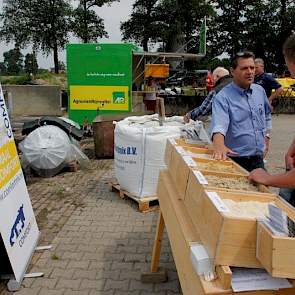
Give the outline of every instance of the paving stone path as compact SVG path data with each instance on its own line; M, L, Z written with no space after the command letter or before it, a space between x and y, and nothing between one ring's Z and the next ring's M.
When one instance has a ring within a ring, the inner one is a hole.
M97 160L92 158L89 169L63 173L51 178L44 179L37 177L28 177L28 188L34 210L41 232L40 245L53 245L52 251L35 252L29 271L34 272L44 272L44 278L24 279L22 289L15 294L22 295L64 295L77 294L81 295L116 294L181 294L178 278L166 232L163 240L161 260L161 264L168 272L169 279L167 283L155 284L144 284L139 281L141 273L149 270L152 248L156 226L157 212L152 212L144 214L138 212L137 204L130 200L121 200L116 193L110 191L109 183L113 177L113 160ZM0 287L0 295L13 294L6 290L6 286L2 280Z

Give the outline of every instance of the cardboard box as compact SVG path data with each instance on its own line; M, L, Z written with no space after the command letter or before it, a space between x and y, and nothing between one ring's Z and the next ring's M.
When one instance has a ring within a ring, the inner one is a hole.
M145 65L144 76L146 78L150 77L159 78L167 78L169 75L169 64L147 64Z

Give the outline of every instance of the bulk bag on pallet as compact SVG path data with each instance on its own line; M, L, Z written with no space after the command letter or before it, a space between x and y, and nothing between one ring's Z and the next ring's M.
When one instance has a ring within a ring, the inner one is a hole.
M159 126L158 115L147 115L149 116L129 117L117 123L115 128L114 149L114 154L115 174L121 189L127 191L137 197L141 198L147 196L152 196L156 194L159 171L166 168L164 161L164 155L167 138L178 138L180 135L180 129L184 126L183 117L176 117L166 118L163 126Z

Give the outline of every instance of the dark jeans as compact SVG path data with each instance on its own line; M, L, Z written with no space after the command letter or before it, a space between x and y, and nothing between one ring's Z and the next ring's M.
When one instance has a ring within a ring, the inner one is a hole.
M231 157L231 159L248 171L250 172L255 169L257 168L261 168L265 169L263 160L263 156L258 155L256 156L237 157Z
M289 203L294 206L295 204L295 189L293 188L281 188L279 192L279 195ZM287 169L286 171L288 171Z
M288 202L294 206L295 189L291 188L281 188L279 192L279 195Z

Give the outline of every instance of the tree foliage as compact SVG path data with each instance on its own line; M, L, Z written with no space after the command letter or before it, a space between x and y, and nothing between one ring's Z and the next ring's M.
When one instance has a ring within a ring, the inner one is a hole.
M122 32L123 36L123 40L127 41L132 41L142 46L145 51L148 51L148 43L150 39L155 41L158 36L158 31L161 27L157 20L158 20L157 13L157 0L136 0L133 6L132 13L130 19L122 23L120 28Z
M138 0L134 3L132 13L130 19L120 25L123 36L123 40L133 41L142 46L146 52L148 49L148 43L160 42L164 43L163 50L168 51L174 50L178 45L189 41L193 35L197 34L202 20L204 16L213 13L213 9L205 0L193 0L189 1L183 0Z
M120 0L80 0L77 8L73 12L73 18L71 23L71 27L74 35L81 39L85 44L92 41L96 42L98 38L107 37L109 36L105 30L104 21L96 13L93 9L96 7L100 7L106 4L109 5L114 2Z
M24 64L24 70L27 74L31 74L36 75L38 71L38 65L35 53L28 53L27 55L26 53Z
M23 56L18 47L15 48L3 53L4 61L4 66L6 70L6 74L11 75L18 75L23 69Z
M295 5L294 1L282 0L217 0L215 3L215 8L217 12L216 17L212 19L209 25L210 32L208 37L209 41L209 56L214 57L226 51L230 56L235 52L245 49L252 50L256 56L265 59L267 70L281 72L284 67L284 61L282 53L282 46L284 41L291 33L295 23Z
M96 42L98 38L107 37L109 36L105 30L104 22L94 11L90 9L86 9L80 4L73 12L73 18L71 24L71 28L75 36L79 38L85 43L92 41Z
M18 46L24 47L32 43L35 50L40 49L46 54L53 52L55 71L58 74L58 50L63 49L68 40L68 36L70 29L70 19L72 11L70 0L5 0L3 3L3 11L0 16L3 24L0 30L1 39L7 42L13 42Z

